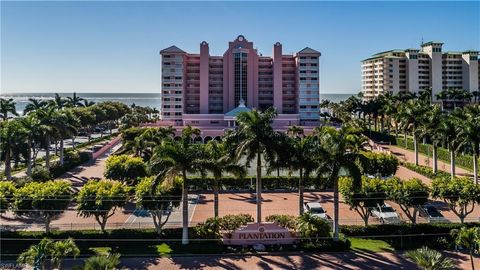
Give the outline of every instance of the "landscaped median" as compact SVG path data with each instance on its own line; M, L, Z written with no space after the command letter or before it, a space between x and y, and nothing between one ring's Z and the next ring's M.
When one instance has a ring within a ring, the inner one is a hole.
M125 257L132 256L147 256L203 254L220 254L257 252L250 247L223 245L219 237L204 238L196 226L189 228L190 242L187 246L181 244L182 228L170 229L164 229L160 238L154 229L132 230L108 230L104 233L94 230L70 231L54 231L47 235L41 232L2 232L1 249L1 259L15 259L19 254L46 237L53 239L64 239L73 238L80 251L80 256L89 256L102 251L107 251L120 254ZM342 251L399 251L412 249L424 246L445 250L453 250L455 246L451 233L452 229L459 229L463 226L472 227L480 225L479 223L470 223L465 225L457 224L420 224L413 226L405 224L401 225L371 225L366 227L360 226L341 226L340 231L346 240L337 242L331 238L323 236L321 245L312 245L310 239L306 244L286 245L277 245L267 246L266 251L270 252L289 251L321 251L325 252Z

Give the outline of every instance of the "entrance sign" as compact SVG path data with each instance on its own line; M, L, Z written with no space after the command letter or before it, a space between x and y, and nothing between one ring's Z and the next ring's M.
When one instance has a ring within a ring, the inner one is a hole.
M223 237L223 243L227 245L246 245L263 244L267 245L284 244L295 244L296 238L288 229L281 227L274 223L252 223L240 228L236 230L231 233L225 233Z

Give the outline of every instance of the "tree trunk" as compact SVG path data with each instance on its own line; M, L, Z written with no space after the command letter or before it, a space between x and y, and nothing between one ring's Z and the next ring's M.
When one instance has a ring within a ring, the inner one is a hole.
M5 152L5 175L7 180L11 180L11 150L9 146L7 146L7 150Z
M27 150L27 175L30 176L31 176L32 172L32 141L29 137L27 144L28 149Z
M473 259L473 251L471 247L470 252L470 258L472 269L473 270L475 270L475 265Z
M368 225L369 217L368 212L366 215L362 216L362 218L364 222L364 226L367 227Z
M455 152L452 150L450 150L450 157L451 173L451 178L453 179L455 176Z
M404 131L404 136L405 144L404 142L405 146L405 149L408 149L407 132L406 128Z
M262 220L261 206L262 200L262 196L261 177L261 164L262 166L261 159L261 153L259 150L257 153L257 159L256 178L256 196L257 216L257 223L260 223Z
M304 191L303 174L303 170L301 167L299 174L299 210L299 215L302 215L304 211L303 207L304 203Z
M414 131L413 136L414 145L415 161L415 165L419 166L419 159L418 146L417 137Z
M396 141L398 141L399 135L398 128L398 124L395 123L395 137Z
M480 184L478 182L478 154L476 153L474 153L473 158L473 167L474 181L476 184Z
M418 208L416 207L414 207L412 216L412 220L411 220L413 225L416 225L416 223Z
M434 174L436 174L438 171L438 164L437 151L437 147L436 143L433 143L432 156L433 160L433 164L432 169Z
M64 163L64 141L62 137L60 140L60 165L63 165Z
M334 175L333 173L334 197L334 221L333 226L334 240L338 240L339 236L339 200L338 181L338 172L335 168L335 170L333 170Z
M46 234L49 234L50 232L50 227L51 219L50 215L47 215L45 218L45 230Z
M182 225L183 229L182 230L182 244L186 246L189 242L188 233L188 204L187 175L185 169L182 173L183 175L182 196L182 221L183 219Z
M219 179L215 179L215 182L213 187L214 193L214 217L218 217L219 215Z
M45 151L46 149L45 160L45 165L47 169L50 169L50 135L47 134L46 137L46 147Z

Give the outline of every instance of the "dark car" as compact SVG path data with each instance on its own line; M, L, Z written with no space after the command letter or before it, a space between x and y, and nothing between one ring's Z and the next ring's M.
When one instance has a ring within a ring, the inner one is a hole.
M428 204L425 205L419 208L419 215L425 218L430 222L447 222L447 220L434 205Z

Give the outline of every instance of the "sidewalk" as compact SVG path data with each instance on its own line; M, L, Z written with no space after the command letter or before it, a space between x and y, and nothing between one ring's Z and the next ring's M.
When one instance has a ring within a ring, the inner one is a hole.
M401 148L397 146L389 145L381 145L382 148L389 151L396 156L402 161L411 163L415 163L415 155L413 151L408 150ZM433 163L433 159L424 155L419 152L419 165L431 167ZM438 159L438 169L445 172L450 173L450 163ZM456 167L456 176L462 176L473 177L473 173L457 166Z

